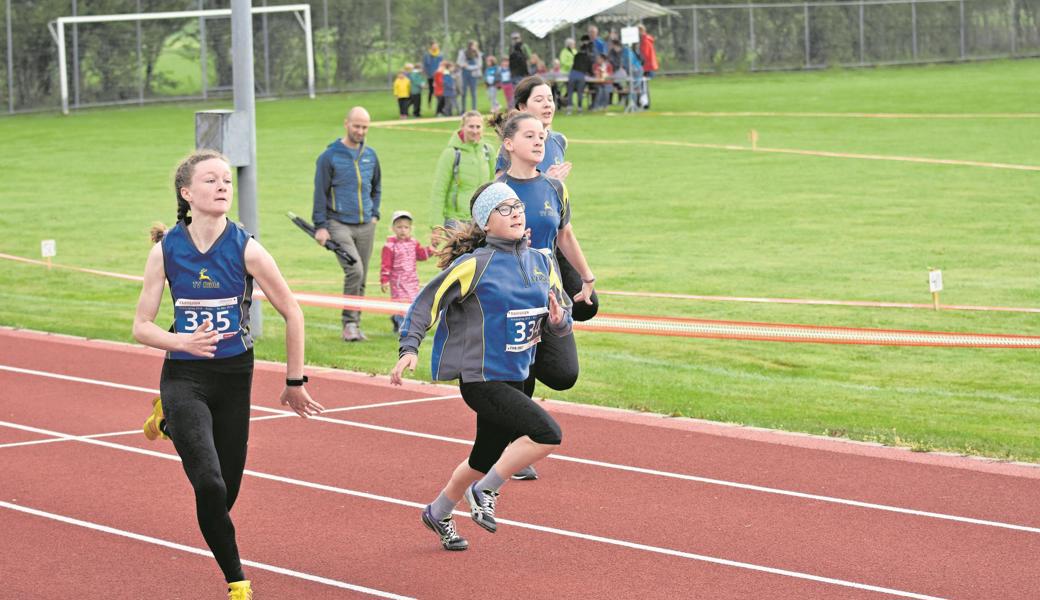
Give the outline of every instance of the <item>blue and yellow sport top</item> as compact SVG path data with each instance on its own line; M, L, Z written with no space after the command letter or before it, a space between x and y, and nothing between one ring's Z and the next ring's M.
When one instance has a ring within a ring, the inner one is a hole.
M570 223L571 215L569 197L566 186L562 181L547 177L541 173L530 179L516 179L504 172L497 180L506 184L515 191L525 208L527 226L531 229L531 247L538 249L549 249L555 251L558 231Z
M424 287L410 307L401 329L399 355L416 354L427 332L439 319L431 359L432 378L440 381L459 379L466 383L494 381L522 381L527 378L536 347L544 330L555 336L567 335L571 331L570 298L563 292L555 260L550 252L529 249L526 239L514 241L489 236L486 246L461 256ZM548 321L548 295L552 291L565 311L565 318L557 327Z
M251 302L253 280L246 270L244 252L251 235L242 227L228 220L224 232L206 253L198 251L182 221L170 229L161 240L165 272L174 304L174 332L190 334L208 320L221 335L213 358L225 358L238 355L252 348L253 341L249 332L249 310ZM166 358L184 360L207 360L184 352L168 352Z

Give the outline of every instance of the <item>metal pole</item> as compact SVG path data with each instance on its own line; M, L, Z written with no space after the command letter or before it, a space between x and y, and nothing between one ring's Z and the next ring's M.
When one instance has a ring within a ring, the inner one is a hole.
M804 40L805 62L806 69L811 66L810 49L810 31L809 8L808 2L804 6Z
M199 23L200 62L201 72L202 95L203 99L208 99L208 65L206 33L205 17L199 16ZM198 0L198 6L199 10L203 10L205 0Z
M450 40L449 22L449 13L448 0L444 0L443 5L444 33L444 44L446 48Z
M328 0L323 0L323 31L324 29L323 41L325 90L331 89L333 80L330 75L331 65L331 58L329 52L329 38L328 33L329 29L328 6Z
M138 80L139 104L144 104L144 96L145 76L143 60L142 45L142 37L141 20L135 21L136 27L137 60L138 64ZM141 0L137 0L137 12L140 13L142 12Z
M499 47L499 55L505 55L505 48L504 17L505 19L504 10L504 0L499 0L499 26L500 32Z
M910 7L911 5L912 40L912 60L917 63L918 53L917 21L916 0L911 0Z
M1015 25L1015 21L1016 9L1015 0L1009 0L1009 22L1011 54L1013 57L1017 52L1017 29Z
M270 82L270 65L269 42L268 13L262 13L262 34L264 50L264 88L266 95L271 95ZM267 0L263 0L263 6L266 7L268 5Z
M315 67L313 41L312 24L310 6L308 5L304 11L304 27L306 52L307 70L308 93L310 99L314 99L316 95L315 88Z
M392 62L391 49L392 44L391 15L391 0L385 0L386 14L386 44L387 68L388 86L392 88L393 82Z
M68 90L66 56L66 42L65 37L64 22L59 18L57 22L57 42L60 53L58 59L62 111L65 115L69 114L69 105Z
M750 70L755 71L755 38L754 19L753 6L748 6L749 14L749 51L751 58Z
M693 46L694 68L694 72L699 72L699 44L698 23L697 8L692 8L693 34Z
M963 61L965 57L965 31L964 8L964 0L960 0L959 5L960 27L960 57Z
M9 113L14 113L14 95L13 72L13 48L12 37L11 14L11 0L6 0L6 51L7 73L8 97Z
M860 0L859 7L859 43L860 65L865 65L865 46L864 23L864 4L863 0Z
M73 90L74 106L78 108L80 104L80 66L78 36L78 24L72 24L73 66ZM78 4L77 0L72 0L72 16L78 16Z
M232 0L231 32L232 38L234 104L235 113L239 114L244 125L243 133L249 145L249 160L247 165L238 167L238 207L239 219L244 227L258 240L260 236L258 212L256 149L252 14L251 13L251 0ZM262 318L259 303L254 303L250 309L251 330L256 337L262 336Z
M550 52L551 54L549 62L548 67L551 67L552 63L552 59L557 57L554 34L553 32L550 32Z

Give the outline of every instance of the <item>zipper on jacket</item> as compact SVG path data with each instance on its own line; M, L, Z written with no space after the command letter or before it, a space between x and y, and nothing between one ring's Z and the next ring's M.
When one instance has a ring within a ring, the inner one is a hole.
M525 287L530 287L530 280L526 271L523 264L519 250L514 246L514 254L517 260L518 265L523 276Z
M359 151L354 161L357 182L359 218L359 223L364 223L363 203L362 194L362 185L361 172L359 167L359 163L363 150L363 146Z

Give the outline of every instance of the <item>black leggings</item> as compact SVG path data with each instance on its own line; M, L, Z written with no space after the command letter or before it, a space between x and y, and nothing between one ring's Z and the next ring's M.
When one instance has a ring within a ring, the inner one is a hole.
M538 444L559 445L562 440L562 433L558 424L549 414L522 391L523 382L482 382L468 383L462 382L460 386L462 396L467 405L477 413L476 438L468 461L470 468L487 474L511 442L526 435Z
M195 493L197 517L201 531L227 582L245 580L235 538L235 530L229 514L238 494L245 464L249 425L253 354L251 350L231 358L204 360L166 360L163 366L160 387L167 432L171 438Z
M560 268L561 279L565 290L571 298L580 292L582 285L581 276L565 257L561 251L557 250L556 258ZM584 300L575 302L572 311L573 321L586 321L594 317L598 311L599 306L598 295L593 291L590 304L586 304Z

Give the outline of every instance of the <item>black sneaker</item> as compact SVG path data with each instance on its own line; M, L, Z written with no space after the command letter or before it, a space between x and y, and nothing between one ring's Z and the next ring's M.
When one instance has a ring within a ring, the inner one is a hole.
M477 490L477 482L465 489L464 496L471 508L471 515L474 522L484 529L492 533L496 532L497 528L497 524L495 518L495 513L496 499L500 493L488 490Z
M511 476L512 479L521 481L534 480L538 480L538 475L536 471L532 465L527 467L526 467Z
M468 542L457 534L454 522L451 515L442 520L438 521L433 518L431 508L428 504L424 509L421 517L424 525L439 536L444 549L452 551L462 551L468 549Z

